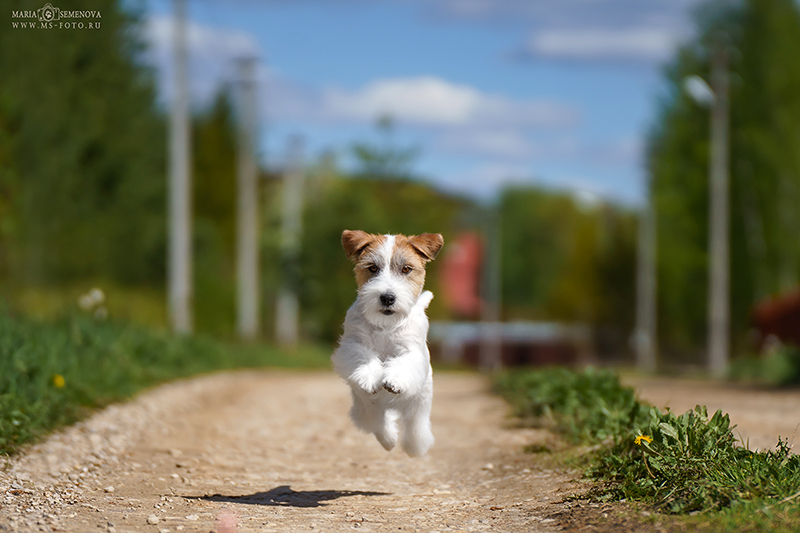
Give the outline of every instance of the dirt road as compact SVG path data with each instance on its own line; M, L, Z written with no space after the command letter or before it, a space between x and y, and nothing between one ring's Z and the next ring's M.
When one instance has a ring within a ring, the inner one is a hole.
M82 423L58 433L14 458L0 472L0 532L55 531L116 533L320 531L552 531L562 529L622 532L659 530L652 522L643 522L635 511L564 499L587 489L575 473L547 469L541 455L523 453L522 446L552 439L545 431L510 428L505 403L488 392L487 382L479 375L436 373L433 424L437 442L428 457L412 460L398 450L386 453L372 436L358 433L347 418L349 399L347 387L330 372L312 373L265 371L218 374L165 385L126 403L109 407ZM656 379L628 379L646 401L681 412L699 403L726 410L753 447L772 447L779 434L792 437L800 419L800 393L739 389L697 382Z
M563 498L585 488L568 473L552 471L535 465L536 457L522 452L522 446L549 438L545 432L508 428L504 402L488 393L486 381L477 375L440 373L436 375L433 423L437 443L427 457L411 460L400 451L385 452L372 436L357 432L348 419L349 397L348 388L331 373L298 373L267 371L212 375L160 387L125 405L114 406L34 447L12 461L0 478L0 531L176 532L240 531L549 531L559 527L554 515L564 510Z

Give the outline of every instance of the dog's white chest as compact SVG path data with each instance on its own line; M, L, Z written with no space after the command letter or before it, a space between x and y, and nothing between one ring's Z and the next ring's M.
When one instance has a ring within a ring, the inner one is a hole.
M372 336L373 346L375 351L380 357L381 361L385 361L398 355L402 351L401 346L399 346L394 336L388 335L382 332L379 332Z

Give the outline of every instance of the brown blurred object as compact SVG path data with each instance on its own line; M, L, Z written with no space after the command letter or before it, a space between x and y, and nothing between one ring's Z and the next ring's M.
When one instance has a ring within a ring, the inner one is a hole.
M482 257L482 245L480 237L474 233L462 233L446 247L447 252L442 259L443 263L440 270L440 277L444 301L449 310L463 318L477 318L481 308L480 291L480 276Z
M770 335L776 337L782 342L800 345L800 287L792 291L784 293L774 298L762 301L754 306L752 314L754 324L760 335L760 347Z

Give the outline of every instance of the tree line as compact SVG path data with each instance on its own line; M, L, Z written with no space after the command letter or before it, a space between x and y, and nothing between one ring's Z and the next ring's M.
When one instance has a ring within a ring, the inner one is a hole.
M153 72L142 60L141 25L145 14L112 0L92 1L92 8L103 12L102 32L6 31L0 34L0 282L9 311L36 312L21 296L32 287L52 289L102 284L164 295L166 245L166 113L157 104ZM697 13L697 37L680 49L664 73L668 84L646 146L657 218L659 342L667 352L697 358L705 343L707 274L708 111L694 103L682 88L688 75L708 76L712 37L724 32L731 50L731 243L733 332L736 350L745 350L750 308L759 299L797 284L800 273L800 63L792 60L800 49L800 14L793 0L751 0L705 3ZM594 326L599 342L618 352L626 352L634 321L637 213L631 208L605 201L586 205L566 190L515 186L504 189L496 203L501 243L502 318L585 322ZM338 239L343 228L382 232L442 232L447 244L463 231L482 231L486 207L469 198L443 193L412 172L414 151L361 142L352 147L360 168L345 171L327 154L308 161L302 246L293 280L300 294L302 335L310 341L334 341L355 291L350 265L342 253ZM196 326L199 331L228 336L234 333L236 122L230 95L223 91L204 109L195 110L192 127ZM261 169L262 253L264 328L270 338L274 298L286 272L280 262L280 173ZM437 319L456 318L435 298L430 314ZM427 281L436 293L439 267L433 262ZM13 9L34 9L34 3L14 0Z

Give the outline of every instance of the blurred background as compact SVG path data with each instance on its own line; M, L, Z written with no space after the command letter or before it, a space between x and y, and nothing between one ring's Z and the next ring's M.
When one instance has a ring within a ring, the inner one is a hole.
M380 233L442 232L446 247L429 269L427 285L436 295L430 310L435 357L484 365L593 361L635 364L641 369L706 368L713 374L724 375L731 360L800 342L800 7L795 0L708 1L704 0L429 0L399 1L319 0L11 1L0 6L5 28L0 33L0 284L4 314L49 319L75 312L162 329L284 344L334 344L355 291L352 269L339 244L343 228Z

